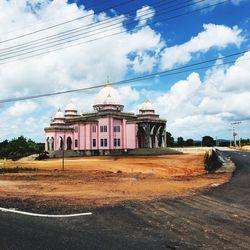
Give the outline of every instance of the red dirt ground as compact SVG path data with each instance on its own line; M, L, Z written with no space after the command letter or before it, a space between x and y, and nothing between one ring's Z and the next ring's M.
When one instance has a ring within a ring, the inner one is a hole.
M38 204L43 204L52 205L56 203L60 205L69 204L91 207L117 203L126 200L141 200L165 197L185 196L215 185L225 183L230 179L231 175L227 173L219 174L206 174L203 165L204 154L184 154L182 155L173 155L142 157L95 157L73 158L65 159L65 172L61 171L61 160L57 159L42 161L16 161L18 162L4 161L0 161L0 167L11 167L20 166L25 167L38 168L39 171L31 172L0 174L0 198L17 199L30 199Z

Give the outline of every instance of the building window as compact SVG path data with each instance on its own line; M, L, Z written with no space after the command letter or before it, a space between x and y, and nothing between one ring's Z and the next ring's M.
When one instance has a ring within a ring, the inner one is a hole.
M107 125L102 125L104 126L100 126L100 132L107 132Z
M74 128L74 132L77 133L78 133L78 126L75 126Z
M96 126L92 126L92 132L95 133L96 133Z
M114 147L120 147L120 139L114 139Z
M75 139L75 147L78 147L78 141L79 140Z
M93 147L96 147L96 139L93 139L92 143Z
M101 139L100 141L101 147L107 147L107 139Z
M120 132L120 126L114 126L114 132Z

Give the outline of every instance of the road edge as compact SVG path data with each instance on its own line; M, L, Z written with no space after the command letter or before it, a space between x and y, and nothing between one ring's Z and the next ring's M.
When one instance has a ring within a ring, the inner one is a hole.
M222 165L220 168L215 171L215 173L232 173L236 170L236 166L234 162L232 161L230 157L225 154L220 150L216 148L212 149L214 150L218 157L218 158Z

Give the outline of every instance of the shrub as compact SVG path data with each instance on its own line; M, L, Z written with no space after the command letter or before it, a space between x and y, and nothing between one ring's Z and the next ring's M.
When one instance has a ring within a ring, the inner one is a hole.
M218 157L217 153L214 150L206 152L205 156L204 157L204 163L205 169L208 173L212 173L216 171L216 170L222 166L222 164Z
M16 166L18 167L10 168L0 168L0 173L14 173L25 172L31 171L35 171L39 170L35 168L22 167Z
M46 151L44 152L39 154L35 159L36 160L44 160L50 158L49 155L50 154Z

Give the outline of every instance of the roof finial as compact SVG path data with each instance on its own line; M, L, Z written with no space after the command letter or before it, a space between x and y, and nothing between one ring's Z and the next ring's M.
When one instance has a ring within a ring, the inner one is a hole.
M110 86L109 77L109 75L108 77L107 75L106 86Z
M144 101L146 103L150 103L149 99L146 98Z
M59 107L57 111L57 112L61 112L61 108Z

